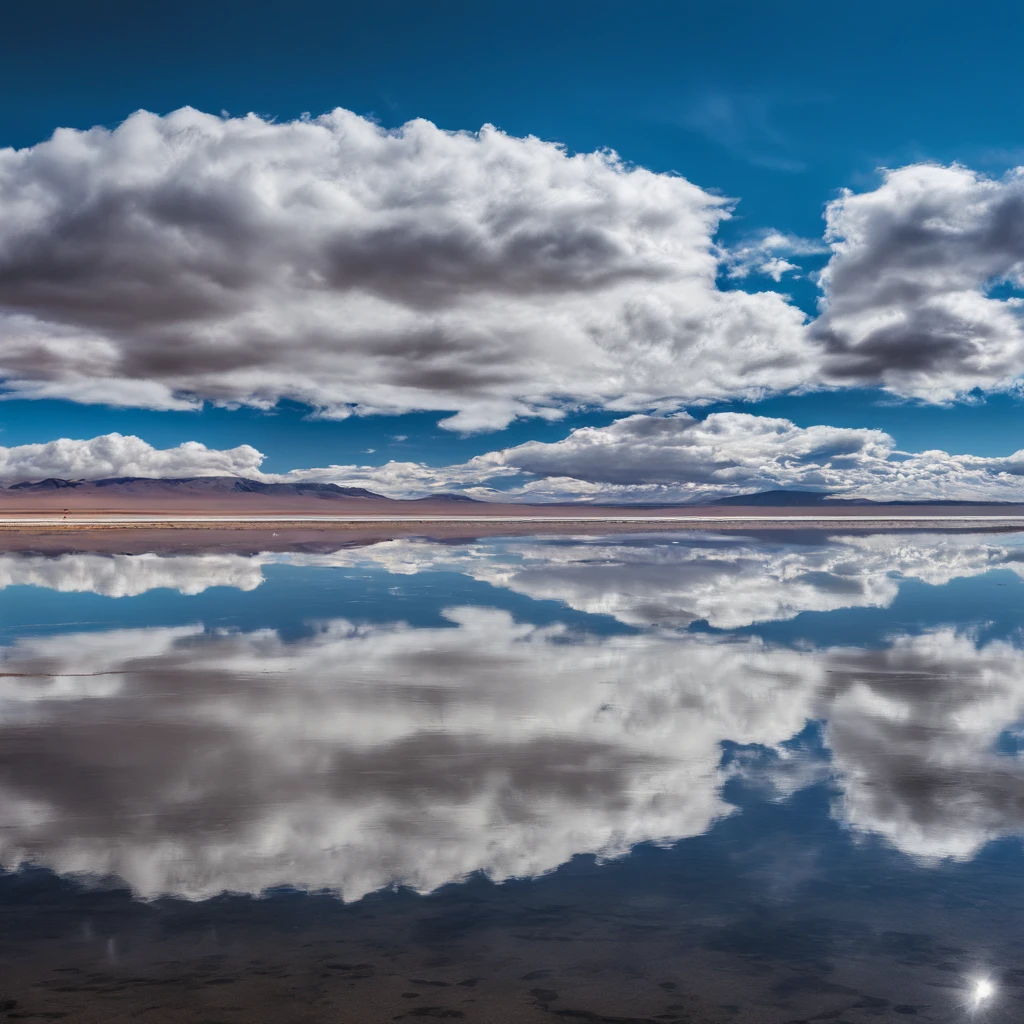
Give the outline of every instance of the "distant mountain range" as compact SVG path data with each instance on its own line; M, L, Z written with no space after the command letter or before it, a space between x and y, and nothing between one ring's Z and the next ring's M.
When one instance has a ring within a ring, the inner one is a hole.
M240 502L284 502L287 506L305 500L354 503L371 502L389 505L470 503L485 506L494 505L460 494L442 493L414 499L393 499L363 488L316 482L288 483L268 483L245 478L204 476L179 478L119 477L90 481L53 478L13 484L0 489L0 503L8 504L20 498L53 508L65 504L74 507L115 504L120 501L132 506L145 502L168 502L173 505L201 502L226 503L236 508ZM790 490L770 490L698 503L704 506L780 508L822 508L838 506L946 506L951 507L1014 506L1019 503L944 500L886 501L843 497L834 493ZM686 507L686 503L676 502L631 504L608 502L600 508L664 509ZM573 506L582 509L600 507L591 503L563 502L563 506Z
M66 491L79 495L91 493L112 497L119 495L150 496L210 497L249 494L270 497L297 497L326 499L359 499L394 500L364 488L339 486L333 483L306 482L300 483L271 483L235 477L203 477L169 478L120 477L90 481L55 478L12 484L2 490L19 494L36 494ZM442 493L411 501L443 501L476 502L472 497L456 494Z
M907 506L954 506L958 507L973 506L1013 505L1020 503L994 501L944 500L940 499L924 500L901 500L881 501L863 498L847 498L836 496L834 492L817 492L786 490L770 490L756 493L726 497L707 503L722 506L766 507L839 505L886 506L892 505Z

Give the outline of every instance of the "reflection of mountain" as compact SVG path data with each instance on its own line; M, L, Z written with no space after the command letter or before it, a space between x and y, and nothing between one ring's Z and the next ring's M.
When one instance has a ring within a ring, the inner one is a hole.
M780 744L799 733L808 719L823 719L839 794L834 812L858 830L876 832L913 855L968 857L989 838L1024 831L1018 760L994 753L1000 736L1024 711L1024 653L998 642L977 651L970 640L948 631L899 640L888 651L776 649L759 641L664 633L602 639L516 623L503 611L463 608L448 611L451 628L362 627L331 620L313 637L285 643L276 632L206 633L195 627L128 630L21 640L5 650L0 679L0 862L9 867L30 860L67 872L117 873L144 895L171 892L200 897L226 889L256 892L278 883L337 889L350 899L395 882L426 890L480 870L497 879L544 873L582 852L615 857L641 841L667 842L701 833L730 810L720 790L731 771L792 791L821 775ZM723 740L775 749L778 757L742 760L738 769L720 766Z
M190 595L216 585L250 590L261 584L263 565L284 562L299 566L375 567L400 575L446 568L532 598L557 600L580 611L612 615L628 625L678 627L702 619L722 630L793 617L801 612L888 606L898 594L900 577L938 584L1004 567L1024 576L1024 542L1017 536L903 533L791 539L688 535L671 538L608 538L583 541L446 544L428 541L396 540L324 554L195 555L0 555L0 587L23 583L65 591L90 591L111 596L136 595L154 587L172 587Z

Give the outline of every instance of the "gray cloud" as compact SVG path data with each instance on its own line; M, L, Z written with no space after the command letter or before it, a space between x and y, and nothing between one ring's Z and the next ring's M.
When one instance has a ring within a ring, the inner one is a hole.
M834 252L820 279L824 295L823 312L810 330L826 347L825 377L844 385L879 381L897 393L945 401L973 388L988 390L1012 387L1024 368L1024 338L1020 314L1022 299L994 297L992 287L1005 283L1018 288L1024 283L1024 175L1019 167L997 181L960 166L915 165L887 172L882 186L868 193L845 192L827 207L827 238Z
M518 415L557 415L564 400L619 403L623 408L792 387L804 382L813 352L802 331L803 315L775 293L721 292L714 284L718 264L713 235L729 204L680 177L625 166L610 152L575 155L534 138L511 138L488 126L476 134L442 131L422 120L391 132L342 109L313 120L271 124L256 117L218 118L185 108L163 117L138 112L115 130L61 131L33 148L0 152L0 371L15 394L166 408L188 407L202 400L270 405L283 396L310 403L328 413L455 409L454 428L500 427Z
M663 485L688 489L697 494L723 487L776 487L781 479L825 490L832 461L879 459L891 452L892 442L882 431L821 427L799 428L788 420L732 413L717 413L700 422L684 413L665 417L638 415L623 419L603 428L578 428L565 440L553 443L529 442L503 452L506 461L521 470L542 477L570 477L589 484L634 485Z
M813 324L781 294L717 288L716 276L781 278L800 269L793 259L822 251L819 243L770 230L729 248L714 241L731 202L676 176L630 167L609 151L576 155L534 138L512 138L487 125L479 133L445 132L420 119L391 132L340 108L317 119L272 124L257 117L219 118L186 108L161 117L139 111L116 129L60 130L33 148L0 151L0 374L12 394L156 408L192 408L204 401L269 407L284 397L311 404L327 416L416 410L455 411L443 424L457 430L496 429L518 416L558 417L573 404L592 403L625 411L678 408L681 404L812 387L878 385L900 395L944 402L968 391L1012 388L1024 369L1019 298L994 298L993 285L1020 285L1024 250L1022 172L994 181L960 166L913 165L889 172L878 189L844 193L827 207L828 264L821 276L822 312ZM689 111L690 124L742 152L750 139L778 143L765 107L714 97Z

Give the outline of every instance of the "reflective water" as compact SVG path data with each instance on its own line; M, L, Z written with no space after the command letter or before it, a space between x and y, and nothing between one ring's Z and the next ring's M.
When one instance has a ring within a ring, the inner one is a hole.
M780 531L764 536L692 534L439 542L403 539L332 551L0 554L0 1011L12 1018L88 1021L380 1021L442 1018L472 1021L1019 1021L1024 1015L1024 761L1024 536L1013 534L808 534Z

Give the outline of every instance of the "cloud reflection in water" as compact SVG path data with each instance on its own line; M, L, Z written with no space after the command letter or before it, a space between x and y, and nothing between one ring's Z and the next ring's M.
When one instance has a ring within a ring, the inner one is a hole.
M812 720L822 720L835 794L832 813L856 831L874 833L915 858L971 858L985 841L1024 830L1023 776L1016 758L997 753L1000 737L1024 717L1024 653L1005 641L977 646L971 637L948 628L893 640L881 650L842 647L799 650L746 639L657 629L614 638L516 622L509 613L486 607L446 608L447 628L324 620L310 636L287 640L274 630L244 632L158 627L23 638L3 649L0 682L0 862L9 867L32 861L63 871L119 875L144 897L168 892L198 899L224 890L254 892L279 884L336 890L348 900L396 883L427 891L479 871L497 880L542 874L585 852L615 858L641 842L667 843L704 832L734 810L722 790L732 774L773 786L780 797L821 779L821 769L783 746ZM725 742L776 750L780 756L722 763ZM852 552L892 563L892 550L852 543L828 565L849 564ZM933 565L920 546L904 549L903 564ZM508 559L536 566L539 556L525 546ZM656 550L650 557L678 567L686 557ZM429 545L409 545L412 554L431 554ZM586 567L569 557L573 580ZM587 544L555 549L571 556ZM479 571L496 579L493 561ZM663 593L652 582L647 600Z
M11 553L0 555L0 588L26 584L66 592L90 592L111 597L135 596L162 587L193 595L218 585L249 591L262 585L266 566L285 564L300 567L372 568L403 576L444 569L538 600L555 600L585 613L609 615L630 626L680 628L701 620L726 631L761 622L791 619L802 612L889 607L898 595L901 580L918 580L935 586L1005 567L1024 579L1024 539L1019 535L995 535L894 533L791 539L784 534L770 539L708 535L478 542L451 544L415 539L392 540L333 552L266 552L257 554L141 555L66 554L57 556Z

